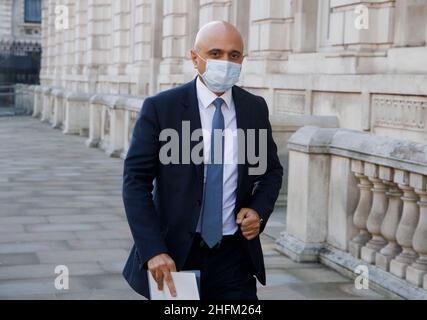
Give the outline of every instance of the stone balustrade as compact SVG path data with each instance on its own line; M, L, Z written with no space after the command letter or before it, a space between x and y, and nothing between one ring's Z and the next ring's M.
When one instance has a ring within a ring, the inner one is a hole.
M102 149L109 155L115 157L124 157L129 146L132 130L143 102L143 100L135 97L114 95L95 95L90 99L89 138L86 143L88 147L98 147Z
M59 87L45 86L16 85L16 103L20 109L24 109L26 114L30 114L44 122L48 123L54 128L62 130L64 134L87 136L86 145L90 147L98 147L102 149L110 156L124 158L129 147L133 129L141 107L143 103L143 99L132 96L99 94L91 94L80 92L66 91Z
M65 117L63 127L63 134L78 134L82 136L88 136L89 128L89 102L92 95L83 93L68 92L64 99Z
M43 87L41 86L34 86L34 92L33 111L32 116L36 118L40 117L42 113L43 107Z
M355 268L360 265L368 266L370 283L383 290L405 298L427 298L427 145L408 141L389 138L346 129L330 129L307 126L297 131L288 142L289 156L288 204L286 229L277 243L277 248L298 261L320 261L346 274L355 275Z
M43 87L42 92L43 100L42 104L41 121L43 122L52 123L53 117L53 102L54 104L52 92L54 88L55 87L45 86L47 87Z
M287 190L288 182L287 184L288 174L288 164L289 154L287 146L287 142L292 135L299 129L308 125L326 128L335 128L339 127L338 118L335 116L325 116L303 115L289 115L280 114L276 115L271 115L270 120L273 132L273 137L277 145L279 159L283 167L284 171L282 186L278 199L275 204L276 210L280 210L286 206Z
M51 96L53 108L52 107L51 118L50 120L53 128L61 129L65 120L64 96L67 93L62 89L58 88L54 88L51 92Z
M75 134L88 137L85 144L89 147L98 147L104 150L111 156L124 158L129 147L133 128L144 99L129 95L92 94L81 92L67 91L59 87L51 86L26 86L31 93L31 108L33 117L39 118L44 122L51 124L53 128L61 129L64 134ZM288 160L287 141L291 135L300 128L310 125L328 128L337 128L339 125L337 116L296 115L271 115L270 120L272 125L274 138L278 146L280 159L286 171ZM284 184L278 206L284 206L287 183Z
M34 100L34 86L30 85L20 84L16 84L15 87L15 104L17 109L19 109L20 113L27 114L32 114L33 112L33 105L32 101Z

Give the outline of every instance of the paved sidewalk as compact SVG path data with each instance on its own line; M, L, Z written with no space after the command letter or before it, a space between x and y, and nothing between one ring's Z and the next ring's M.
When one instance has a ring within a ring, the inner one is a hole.
M36 119L21 117L0 117L0 299L138 299L142 298L131 290L120 274L132 242L121 199L122 160L107 157L101 150L85 148L85 138L78 136L67 136ZM259 288L259 298L264 299L375 299L383 297L371 291L356 291L352 282L333 271L319 264L297 264L274 250L274 240L268 234L277 234L277 229L281 227L281 216L275 214L271 220L271 226L262 237L266 263L268 287ZM69 291L59 291L54 288L55 270L56 265L67 265L70 272Z

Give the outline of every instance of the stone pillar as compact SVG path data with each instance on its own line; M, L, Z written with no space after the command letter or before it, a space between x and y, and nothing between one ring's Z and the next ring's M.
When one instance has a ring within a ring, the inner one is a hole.
M42 8L41 41L42 45L41 62L40 74L39 76L41 85L44 86L49 84L47 79L48 75L48 64L49 60L48 51L48 46L49 24L49 10L52 10L48 6L48 0L42 0Z
M328 232L327 243L334 247L344 251L348 251L349 241L357 235L358 231L353 223L353 215L358 204L359 198L359 194L358 181L351 170L351 164L352 160L349 158L331 155L331 170L329 190L328 223Z
M396 0L396 8L394 40L394 46L401 47L421 46L426 43L427 33L426 27L427 19L426 15L427 11L427 0Z
M420 208L420 214L418 224L413 237L413 248L419 256L417 260L412 265L408 266L406 274L406 279L410 282L418 286L422 286L424 277L427 273L427 178L423 175L411 173L410 178L411 186L415 188L415 191L420 198L418 204Z
M297 131L289 141L289 168L287 217L286 228L277 242L277 249L287 255L292 259L299 262L310 261L318 261L320 251L327 239L328 231L329 186L330 182L331 158L325 147L337 130L331 129L323 129L307 126ZM315 134L322 129L322 134Z
M304 52L316 52L317 46L317 27L318 9L319 7L318 0L296 0L295 3L295 15L293 45L293 52L303 53Z
M43 90L43 105L42 112L41 116L40 121L48 123L50 120L50 119L52 112L53 107L52 106L52 99L51 95L52 87L44 87Z
M110 118L109 139L109 143L105 151L110 157L120 157L124 149L125 139L125 109L124 111L125 103L126 99L118 99L115 105L109 110Z
M354 174L359 181L358 187L360 190L360 195L358 204L353 217L353 222L359 231L359 234L350 241L349 246L349 251L355 258L360 258L361 253L361 249L370 239L370 235L367 229L367 221L371 210L372 202L372 184L368 178L365 174L364 167L364 162L357 160L352 160L351 169Z
M72 73L76 79L75 88L76 91L82 91L86 89L83 83L83 69L86 62L87 30L88 0L77 0L75 9L76 13L75 22L75 34L74 63L72 67Z
M132 98L134 99L128 99L125 109L124 120L124 142L123 151L121 155L121 159L125 159L130 145L135 124L137 120L143 101L142 99L138 99Z
M15 1L9 0L4 0L0 2L0 38L5 39L3 38L8 38L12 36L11 32L12 32L11 28L13 20L13 2Z
M43 108L43 90L42 92L43 87L41 86L36 86L34 90L34 107L32 117L36 118L40 116Z
M64 92L62 88L55 88L52 92L52 100L53 106L52 127L56 129L60 129L62 127L65 114L64 107Z
M231 15L230 22L235 25L241 34L244 41L245 47L245 55L248 51L249 39L249 33L250 19L249 21L250 13L250 1L246 0L233 0L231 3Z
M107 75L107 71L108 65L111 61L111 0L88 0L87 32L86 53L86 63L84 66L84 74L87 81L85 91L88 92L100 92L99 83L99 75Z
M53 54L55 58L54 62L55 61L53 73L53 82L55 86L62 87L64 84L64 53L65 55L64 48L65 30L63 25L59 24L57 20L58 18L56 10L55 15L54 34L53 39L54 37L54 47ZM55 6L54 4L55 9L61 6L65 6L65 0L61 0L59 1L55 1Z
M159 82L160 64L162 60L163 40L162 36L163 32L163 1L154 1L151 6L151 19L150 32L151 38L149 50L149 60L150 64L149 69L149 83L148 87L144 90L145 94L149 94L152 95L158 92L159 88Z
M102 120L103 102L102 95L94 95L89 101L90 105L89 114L89 136L86 142L86 146L91 148L95 148L99 145L101 138L101 131L102 129L101 124Z
M367 230L371 233L372 237L366 245L361 249L361 258L372 265L375 261L375 254L387 244L381 233L381 226L387 210L388 205L388 201L386 194L387 189L382 179L384 174L380 175L380 171L391 171L391 169L389 168L369 163L365 163L365 172L373 186L371 190L373 193L372 205L367 222Z
M162 10L154 11L159 4L162 8L162 1L140 0L132 0L131 5L130 18L131 22L130 37L131 41L130 46L130 53L132 64L128 64L127 74L131 75L131 94L137 96L144 96L148 95L152 86L151 78L155 76L155 82L157 85L158 66L161 56L161 31L157 34L153 33L157 26L161 29L162 15ZM160 53L157 53L157 68L151 71L151 59L155 57L152 52L154 46L160 49Z
M73 79L73 71L75 56L75 39L76 33L75 31L76 23L75 0L66 0L65 4L68 9L68 16L69 22L68 29L63 31L64 39L63 52L64 50L63 71L63 77L62 86L68 89L76 89L72 87Z
M89 101L92 95L83 93L72 92L67 94L65 101L65 120L63 128L63 133L68 135L79 134L82 136L87 136L89 128L89 118L90 110Z
M246 70L250 72L264 75L266 73L277 73L281 70L278 66L286 60L292 49L292 29L294 21L292 7L292 1L288 0L264 0L266 1L251 0L250 15L249 44L249 53Z
M398 186L393 182L394 170L386 171L383 182L390 188L386 194L388 198L388 208L385 217L381 226L381 233L388 243L380 252L376 254L376 266L388 272L389 270L390 261L402 251L396 240L396 234L402 211L402 201L401 199L402 193Z
M56 32L55 27L55 0L48 0L47 21L47 48L43 49L47 51L46 60L46 84L53 85L54 74L55 70L55 63L56 59L55 52L55 44L56 46L55 37Z
M402 201L403 199L403 207L402 216L397 231L396 238L398 243L402 248L402 252L391 261L390 266L390 272L395 275L401 278L405 278L406 270L407 266L413 263L417 257L417 255L413 248L412 243L415 230L418 223L419 213L419 209L417 203L418 197L409 181L409 173L401 170L396 170L395 177L395 181L403 191Z
M188 0L177 1L173 0L163 0L163 48L162 53L163 59L160 65L159 86L159 90L161 91L185 82L183 73L185 61L188 59L189 55L188 39L189 21L189 16L190 6L192 2Z
M218 20L230 21L231 15L231 10L232 0L200 0L200 12L199 27L201 27L207 23L211 21Z
M130 80L127 75L127 69L130 62L130 12L131 0L122 0L120 1L112 1L112 9L113 13L112 24L112 52L113 54L109 72L113 79L109 93L114 94L130 94Z

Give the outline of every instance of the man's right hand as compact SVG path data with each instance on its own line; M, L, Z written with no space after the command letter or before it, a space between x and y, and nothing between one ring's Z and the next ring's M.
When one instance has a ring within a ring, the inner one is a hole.
M161 292L163 289L163 281L165 280L170 292L172 297L176 297L176 291L171 274L171 272L176 272L176 266L174 261L169 255L164 253L165 254L160 254L150 259L147 264L148 268L156 282L157 282L158 288Z

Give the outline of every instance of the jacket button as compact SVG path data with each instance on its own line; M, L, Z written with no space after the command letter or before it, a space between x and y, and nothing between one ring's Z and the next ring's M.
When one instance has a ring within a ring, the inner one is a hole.
M197 206L199 206L200 208L201 204L201 200L197 200Z

